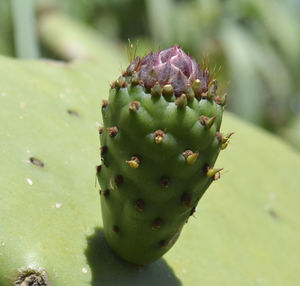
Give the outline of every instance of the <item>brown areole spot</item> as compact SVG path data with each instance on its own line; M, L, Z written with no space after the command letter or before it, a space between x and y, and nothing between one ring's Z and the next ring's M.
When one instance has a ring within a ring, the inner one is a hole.
M103 111L106 107L107 109L108 104L109 106L109 101L107 100L103 100L102 103L102 109Z
M107 128L109 136L111 137L115 137L118 133L118 129L115 125L114 127Z
M162 176L164 177L161 177L160 181L162 186L166 189L168 188L169 184L169 178L166 176Z
M163 143L162 142L165 136L165 134L162 130L158 129L160 130L156 130L154 133L154 142L157 144Z
M167 242L165 240L161 240L159 243L160 248L165 248L167 246Z
M69 115L76 117L80 117L80 115L77 111L68 109L67 111Z
M108 147L107 146L103 146L100 148L100 152L101 156L106 154L108 150Z
M29 159L30 163L31 163L36 166L42 168L46 167L45 166L45 164L40 160L34 157L30 157Z
M186 193L185 191L181 197L181 201L184 205L186 207L190 207L191 205L192 199L193 197L191 193Z
M100 136L103 132L104 128L100 126L98 129Z
M144 205L145 205L143 200L142 199L138 199L138 201L137 199L135 203L135 207L138 211L142 212L144 209Z
M123 176L121 175L117 175L114 180L117 187L119 187L123 182Z
M17 278L13 283L14 286L50 286L52 285L46 272L44 269L43 269L24 268L19 270L19 273Z
M156 218L153 222L152 226L152 230L154 231L158 230L161 226L163 222L161 218Z
M96 173L97 175L101 172L102 166L103 165L99 165L97 166L96 167Z
M140 102L136 101L134 101L130 103L129 107L129 111L133 113L135 113L138 109L139 111L140 106L141 106Z

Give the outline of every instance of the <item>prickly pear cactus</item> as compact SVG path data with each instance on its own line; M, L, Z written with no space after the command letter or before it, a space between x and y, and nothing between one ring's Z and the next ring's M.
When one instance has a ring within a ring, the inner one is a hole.
M198 64L179 47L175 46L169 49L150 54L141 59L137 56L118 80L112 83L108 100L103 100L102 111L104 125L100 130L102 164L98 169L98 176L101 187L101 203L105 234L110 247L124 259L137 264L147 264L159 258L173 246L186 222L194 212L199 200L212 182L219 178L221 169L213 168L219 151L227 146L231 134L224 136L219 132L226 95L217 94L217 81L210 76L208 69L201 70Z
M237 134L227 150L219 154L218 165L226 167L221 179L213 183L203 197L194 214L183 229L181 238L164 257L144 267L138 267L122 260L112 252L105 241L99 205L99 188L95 184L95 167L100 161L97 145L98 140L96 123L99 119L99 96L105 97L108 80L116 76L121 59L117 58L120 53L103 47L100 40L98 49L99 60L66 63L43 61L22 61L0 57L0 235L0 285L87 286L101 285L106 286L153 286L205 285L209 286L300 285L299 272L299 240L300 236L299 207L300 200L299 183L300 155L280 139L242 121L228 112L224 113L223 126L224 130L234 130ZM80 34L77 30L71 33L81 45L85 41L78 40ZM51 35L57 33L57 25L51 25ZM44 23L54 20L52 13ZM65 25L58 25L62 33ZM70 22L68 27L77 27ZM47 39L58 40L52 36Z

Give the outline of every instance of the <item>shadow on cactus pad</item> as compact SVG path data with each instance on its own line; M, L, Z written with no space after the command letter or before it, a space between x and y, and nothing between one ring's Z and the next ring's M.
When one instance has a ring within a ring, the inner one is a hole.
M177 279L172 270L167 264L164 259L160 259L154 263L144 267L131 264L122 260L112 252L105 239L103 230L100 228L96 228L94 234L87 238L88 244L85 254L92 273L92 277L91 286L99 286L99 282L101 281L101 285L110 286L120 285L127 286L137 286L141 285L146 286L154 285L159 286L177 286L181 285L180 281Z

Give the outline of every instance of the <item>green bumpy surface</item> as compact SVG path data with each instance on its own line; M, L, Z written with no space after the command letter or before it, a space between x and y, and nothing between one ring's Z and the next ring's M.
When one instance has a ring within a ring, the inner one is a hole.
M180 108L175 102L169 101L163 96L153 96L140 85L129 84L126 88L111 88L108 103L103 104L102 111L104 126L100 133L102 159L103 163L99 172L98 176L102 191L101 203L105 234L108 242L112 249L124 259L137 264L147 264L161 257L176 241L184 225L193 213L200 198L214 179L207 176L207 166L212 168L222 145L216 135L220 128L222 118L223 106L213 100L203 99L197 99L189 100L186 107ZM200 123L200 116L212 117L216 116L216 120L210 128ZM189 164L184 154L186 149L199 154L195 162ZM162 141L158 143L154 140L157 129L164 132ZM137 157L139 161L135 168L129 164L132 157ZM132 102L138 105L138 109L131 111ZM115 134L111 134L111 128L116 128Z

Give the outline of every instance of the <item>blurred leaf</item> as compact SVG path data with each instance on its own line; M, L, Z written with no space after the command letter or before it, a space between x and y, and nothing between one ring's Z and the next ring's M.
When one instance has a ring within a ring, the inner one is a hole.
M174 17L173 9L172 0L163 0L165 1L157 0L147 0L146 2L147 6L149 21L151 29L152 34L153 34L158 46L162 44L169 43L174 37L173 33L174 29L170 23L172 23L172 17Z
M85 59L96 60L101 62L106 61L106 55L107 51L115 51L116 54L120 54L116 46L104 40L100 33L85 24L58 12L46 12L41 14L38 23L40 39L43 45L49 50L55 54L60 58L67 60L81 60ZM111 63L113 65L121 65L120 58L116 56L116 61Z
M293 2L289 1L284 2L276 0L265 0L267 1L254 0L255 5L257 6L257 10L259 13L259 18L262 23L272 38L279 47L280 50L285 59L293 66L296 64L300 65L300 39L299 35L300 31L300 26L299 15L300 9L293 5L292 6Z
M14 25L14 30L15 48L17 56L21 58L31 58L31 59L39 57L39 47L36 33L37 33L36 29L35 8L35 4L34 0L25 0L21 1L17 0L11 0L12 6Z
M0 54L9 55L14 55L13 34L12 18L11 11L11 0L1 0L0 3Z
M76 19L86 23L97 29L105 29L102 33L107 35L111 39L117 37L127 41L126 39L144 35L147 23L147 19L145 19L145 0L66 0L62 1L58 0L38 0L39 6L45 9L51 7L71 16ZM104 26L105 23L110 26Z
M262 96L263 91L260 87L259 83L257 80L257 72L256 68L253 64L253 42L250 35L245 34L239 27L232 24L224 22L220 33L222 38L224 52L225 52L229 67L231 71L231 81L230 83L233 95L232 98L231 105L234 111L241 116L250 120L257 122L261 121L260 107L263 103Z

